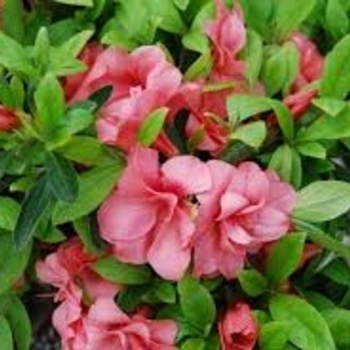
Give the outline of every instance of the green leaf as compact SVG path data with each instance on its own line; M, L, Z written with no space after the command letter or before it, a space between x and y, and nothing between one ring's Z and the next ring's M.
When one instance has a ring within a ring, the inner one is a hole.
M321 81L320 93L322 97L330 97L343 99L347 94L350 90L350 62L348 59L348 55L350 48L350 35L347 35L340 40L335 46L331 52L327 55Z
M73 161L87 166L104 164L111 161L113 159L111 155L109 155L106 148L95 138L87 136L72 136L69 140L65 145L55 150L64 156L64 157Z
M208 38L202 31L198 30L191 30L182 37L182 44L189 50L203 54L208 54L210 51L209 41Z
M329 327L332 334L334 340L338 348L345 349L350 348L350 334L348 330L350 329L350 311L343 309L332 309L321 312L323 317L326 321Z
M198 59L187 69L184 75L186 79L186 80L191 81L201 77L206 77L210 72L212 64L210 51L208 50L200 55Z
M13 337L16 344L16 350L29 350L31 343L31 337L32 333L31 324L28 314L23 304L19 298L14 295L8 294L0 297L0 311L7 319L12 330Z
M24 272L31 254L32 246L30 242L23 250L19 251L14 247L11 235L9 234L4 234L0 236L0 262L1 260L0 278L1 282L0 287L0 294L10 289L17 279L21 277Z
M55 2L68 5L81 6L92 7L94 3L93 4L93 0L52 0Z
M254 85L258 80L259 75L262 67L263 59L263 41L259 34L252 30L248 30L247 35L247 43L244 49L244 55L246 66L245 74L248 82L251 88L254 88Z
M259 333L259 345L261 350L285 350L286 343L288 342L289 334L291 331L289 322L279 321L275 321L273 322L269 322L263 325Z
M3 350L12 350L14 349L12 335L11 329L9 324L5 317L0 314L0 341L2 349Z
M112 257L107 257L102 259L101 259L94 264L93 268L99 275L108 280L113 282L118 283L125 285L137 285L149 283L152 277L151 271L148 267L144 265L138 266L125 263L119 261Z
M276 29L277 35L279 39L284 39L293 31L297 29L300 25L309 15L313 9L316 3L316 0L296 0L292 1L278 0L274 2L276 2L276 14L275 12Z
M157 109L151 113L141 125L138 131L137 139L143 146L148 147L152 145L156 140L160 133L163 127L169 109L165 107Z
M247 124L245 124L239 127L230 135L230 139L237 139L254 148L259 148L263 143L267 135L267 130L265 122L261 121L257 121Z
M272 316L276 321L289 322L291 325L290 330L291 330L289 338L291 342L299 348L304 349L331 350L336 350L336 348L331 334L326 322L313 306L301 299L297 297L289 295L284 295L280 294L272 297L269 304L269 308Z
M297 229L302 230L307 233L308 239L321 246L344 257L350 257L350 247L337 240L328 234L324 232L317 227L301 220L293 219L293 223L296 225Z
M14 243L17 249L22 249L29 242L33 235L38 225L40 220L49 204L52 198L51 188L45 176L44 176L39 179L35 185L29 192L22 203L22 207L20 212L19 217L14 230Z
M19 42L21 42L23 38L24 34L24 15L23 2L20 0L6 0L2 2L1 15L1 28L4 32L6 34L13 38Z
M346 102L335 98L329 97L323 97L321 98L317 98L312 100L313 105L315 106L324 112L328 115L334 117L338 116L347 106Z
M68 136L76 134L86 129L92 124L96 121L95 120L93 113L88 110L83 108L75 108L69 109L66 113L64 117L64 122L66 130L67 128L67 132Z
M41 80L35 93L34 97L37 110L36 121L38 127L40 131L44 133L44 135L49 136L57 127L60 123L64 114L65 105L63 91L57 79L52 74L48 74Z
M299 153L305 156L314 158L325 159L327 155L325 147L321 144L317 142L303 142L297 145L297 149Z
M181 349L182 350L205 350L206 348L206 344L204 340L199 338L192 338L188 339L182 344Z
M350 268L346 261L343 259L338 258L334 260L321 271L322 275L325 276L335 283L348 287L350 287Z
M272 155L269 164L269 168L273 169L284 181L291 183L297 188L299 188L301 181L302 171L300 157L297 152L288 145L284 144L276 149Z
M71 163L64 158L52 152L48 152L46 155L46 162L47 178L51 188L53 195L59 200L65 202L74 202L78 196L79 190L79 186L78 182L77 175Z
M205 336L209 334L214 321L215 320L216 310L215 304L209 291L199 283L199 281L191 277L187 276L178 283L178 290L180 297L180 304L185 318L198 333L198 335L203 335Z
M276 100L270 100L270 102L271 106L274 111L279 125L284 136L286 140L292 143L294 138L294 121L292 116L290 112L286 106L282 103Z
M46 71L49 63L50 51L50 41L48 31L46 27L41 27L38 31L35 41L32 54L35 65L39 70L41 74L45 74Z
M32 65L26 50L17 42L3 33L4 32L0 32L0 64L6 68L11 71L19 72L27 75L31 77L35 77L37 73Z
M235 122L243 121L252 116L268 111L272 109L270 102L270 100L264 97L255 96L239 94L232 94L227 100L227 108L230 122L234 124Z
M83 243L86 251L95 254L99 253L102 249L102 240L97 234L94 229L93 224L93 219L89 216L85 216L87 217L82 217L78 219L73 222L74 229Z
M298 74L299 60L299 54L294 44L288 43L283 46L270 48L271 54L266 58L262 67L261 78L266 88L268 96L272 96L283 89L284 95L288 93L291 85L295 79L297 72Z
M0 197L0 228L9 231L13 231L19 215L20 210L20 206L16 201L11 198L5 197Z
M275 244L272 250L269 254L267 261L267 265L266 274L271 284L276 287L282 282L288 278L297 268L301 260L304 249L304 245L306 237L305 233L300 232L296 233L288 234L282 238L279 242Z
M342 5L342 3L338 0L328 0L326 10L325 23L326 29L331 33L334 38L338 40L347 34L349 29L349 20L346 12Z
M176 297L177 297L175 288L172 284L166 281L156 281L151 287L142 297L142 301L148 304L156 304L163 303L172 304L176 302Z
M60 46L60 50L68 55L75 57L77 57L86 45L94 33L93 30L84 30L70 38L70 39L66 41Z
M350 184L345 182L329 180L330 181L319 181L312 183L306 187L303 188L298 194L298 199L297 204L293 212L293 216L298 219L310 222L322 222L331 220L347 212L350 208Z
M70 204L64 203L58 203L53 214L53 221L55 225L62 224L79 218L88 214L97 208L108 195L115 185L122 169L122 164L115 162L115 164L111 164L107 166L99 167L88 171L79 176L78 183L79 181L79 195L75 202Z
M250 270L244 270L238 275L238 279L242 288L247 294L247 295L252 297L256 297L266 292L267 288L267 281L265 277L259 272L256 270L252 269Z
M308 128L300 130L297 137L298 141L307 141L330 140L337 140L337 139L350 137L350 107L346 107L342 112L335 117L324 115L311 124Z
M174 4L182 11L186 10L187 6L188 7L190 0L173 0Z
M270 19L274 5L272 0L265 0L261 1L251 0L241 0L240 4L243 10L245 19L248 25L248 28L252 28L258 32L258 33L267 38L269 34Z

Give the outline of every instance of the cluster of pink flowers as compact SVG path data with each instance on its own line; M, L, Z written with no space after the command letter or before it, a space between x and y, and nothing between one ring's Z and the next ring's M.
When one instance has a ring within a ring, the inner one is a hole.
M235 167L222 161L214 160L205 163L192 156L175 156L160 166L157 151L136 147L128 157L128 165L116 188L100 209L99 220L102 237L112 245L114 255L120 260L135 264L149 263L157 273L165 279L178 280L182 278L190 264L193 252L194 274L199 277L214 277L221 274L229 279L235 277L242 268L248 251L254 251L263 243L277 240L289 230L289 215L296 201L296 194L289 184L281 182L273 172L261 170L256 164L247 162Z
M104 49L100 44L92 44L85 49L81 57L88 67L86 73L67 78L64 83L67 102L71 104L87 99L90 95L106 85L113 86L113 94L98 113L97 132L101 142L122 148L127 154L127 165L113 191L99 209L98 222L102 238L109 243L110 251L118 260L133 264L149 264L158 275L167 280L178 281L188 272L199 278L209 278L222 275L227 279L234 279L242 269L249 254L255 254L269 242L275 242L290 230L290 215L296 202L296 194L292 186L284 182L271 170L263 170L257 163L245 162L235 166L220 160L212 160L205 162L193 155L182 155L162 131L150 149L137 145L137 132L150 113L161 107L166 107L168 111L166 123L172 123L180 110L187 110L189 115L186 127L186 136L191 137L201 128L203 136L196 148L216 156L228 142L226 99L232 93L250 93L244 76L245 66L239 55L246 44L246 33L242 13L239 7L228 10L222 0L217 0L216 18L206 23L203 30L212 43L213 67L209 77L185 83L181 73L168 59L160 47L152 46L141 47L130 53L114 48ZM176 325L174 321L148 319L141 314L127 315L116 305L113 299L121 287L105 281L90 268L97 258L85 253L80 242L74 238L37 265L38 276L43 281L57 287L56 301L62 302L54 314L54 325L62 337L64 350L99 349L118 349L175 350ZM299 116L310 104L317 91L307 86L319 78L323 68L323 59L313 44L302 34L296 33L290 38L300 53L300 71L285 102L295 116ZM222 350L248 350L253 348L257 335L257 326L246 303L241 302L232 306L218 323ZM205 84L231 82L231 86L213 91L204 91ZM255 94L264 95L264 88L259 82L254 89Z

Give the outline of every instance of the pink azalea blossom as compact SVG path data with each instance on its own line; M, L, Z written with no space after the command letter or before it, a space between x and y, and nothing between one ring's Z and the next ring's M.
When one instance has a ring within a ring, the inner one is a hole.
M181 84L182 78L180 71L167 60L165 54L158 46L143 46L130 53L114 48L107 49L101 52L99 47L93 47L81 58L92 64L87 73L81 77L81 84L70 97L69 104L89 98L91 94L104 86L111 85L114 90L109 100L100 111L97 123L98 136L101 141L110 145L118 146L128 151L136 142L136 137L140 126L150 113L161 107L166 106ZM156 142L156 146L167 154L173 154L178 152L163 133ZM69 93L79 77L70 78L67 88Z
M174 344L177 332L177 326L175 322L171 320L151 320L138 313L130 316L124 313L115 303L113 299L109 298L99 298L88 308L84 307L70 300L65 301L54 311L53 318L53 324L61 338L62 346L62 350L112 350L116 349L121 350L177 350Z
M274 172L261 170L256 164L249 162L240 164L237 168L221 161L208 161L213 183L211 190L197 196L200 205L194 247L194 271L197 276L214 276L222 273L227 279L235 277L242 268L247 251L252 250L261 244L276 240L288 232L290 225L290 220L289 216L296 202L296 193L289 184L281 182Z
M301 32L297 32L292 35L291 40L296 46L299 52L300 58L299 62L300 68L299 73L294 83L293 90L298 91L303 87L308 84L316 80L320 79L323 70L324 62L324 58L319 52L315 44L303 34Z
M64 91L68 102L72 103L86 99L93 93L104 86L107 73L108 72L95 65L97 60L103 52L103 45L94 42L87 45L82 52L78 58L87 66L87 70L84 72L66 77L64 83Z
M317 96L318 93L316 89L303 89L309 84L321 78L324 64L324 58L319 52L315 44L303 34L301 32L297 32L292 35L291 39L297 48L299 53L299 71L292 87L292 94L288 96L284 99L284 103L286 104L292 114L296 119L301 117L306 112L310 106L313 98Z
M211 40L214 46L213 51L214 60L213 65L213 74L218 77L231 77L237 75L242 75L244 70L244 63L238 59L238 55L245 45L246 41L246 30L244 26L243 15L237 4L233 10L228 10L223 0L215 0L216 8L216 19L209 21L205 24L204 30Z
M236 304L231 306L224 316L219 322L219 331L221 347L222 350L252 350L256 342L258 335L258 326L251 313L250 306L242 302Z
M317 91L315 90L301 90L297 92L286 97L283 102L284 102L289 109L294 118L297 119L301 117L309 108L311 104L313 97L314 99L317 95Z
M84 349L89 350L111 350L115 349L122 350L174 350L178 349L174 345L175 339L177 332L177 326L175 322L170 320L149 320L138 314L130 316L126 315L122 310L117 307L112 299L99 299L90 309L84 321L84 326L87 339L87 343Z
M60 246L57 251L51 254L43 261L38 261L36 265L36 269L39 279L44 282L54 286L59 289L54 300L59 301L63 301L67 299L73 299L78 305L82 297L82 286L90 300L94 300L100 297L114 297L119 290L119 286L102 279L92 269L92 265L97 259L97 257L84 252L83 246L77 237L72 239Z
M136 147L129 156L128 164L116 188L100 209L98 217L102 237L113 245L114 253L118 259L129 263L142 264L149 262L156 272L165 279L178 280L183 276L190 262L191 254L191 242L195 229L193 217L193 206L189 200L191 196L201 193L210 189L211 183L210 173L208 167L194 156L177 156L170 159L160 167L157 152L153 150Z
M61 341L62 350L79 350L86 349L87 345L86 333L84 327L83 322L85 315L83 308L79 301L70 298L62 302L55 310L52 317L52 323L60 337Z

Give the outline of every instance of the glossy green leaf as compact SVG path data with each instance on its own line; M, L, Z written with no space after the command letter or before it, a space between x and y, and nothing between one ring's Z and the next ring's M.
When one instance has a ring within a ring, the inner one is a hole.
M200 281L188 276L181 280L178 284L178 290L180 297L180 304L185 318L198 333L198 335L208 335L215 319L216 311L215 304L209 291L198 282Z
M333 37L338 40L348 33L350 22L349 24L349 19L345 10L342 5L342 1L336 0L328 0L327 3L325 19L325 25Z
M320 93L322 97L330 97L343 99L347 94L350 90L350 62L348 59L348 55L350 48L350 34L340 40L335 46L332 51L328 54L326 58L325 65L321 82Z
M19 215L20 210L20 206L14 199L6 197L0 197L0 228L3 229L7 230L12 232L13 231Z
M239 127L230 135L230 139L237 139L254 148L259 148L263 143L267 135L267 130L265 122L261 121L257 121L251 123L245 124Z
M12 350L14 349L13 342L12 334L10 326L8 322L5 317L0 314L0 342L2 349L3 350Z
M166 116L168 112L168 108L164 107L157 109L151 113L141 125L138 131L137 138L138 140L143 146L148 147L154 143L158 137L162 129L165 122Z
M12 330L14 341L16 345L16 350L26 350L30 349L32 338L32 331L31 322L29 316L25 307L19 298L12 294L8 294L0 297L0 314L3 314L6 318Z
M304 245L306 237L305 233L298 232L286 235L280 241L276 243L271 251L268 256L267 263L266 274L271 284L276 287L282 282L288 278L297 268L301 261L302 256L304 249Z
M16 41L3 33L4 32L0 32L0 64L9 70L22 73L28 76L35 77L37 73L32 64L25 49Z
M348 330L350 329L350 311L343 309L336 308L328 310L322 312L322 317L326 320L338 349L346 349L350 348L350 334Z
M262 275L259 271L252 269L248 270L244 270L238 275L238 279L242 288L248 295L252 297L256 297L264 293L267 289L267 281L264 275Z
M325 147L320 143L316 142L303 142L299 144L298 143L297 148L298 152L304 156L310 157L314 158L325 159L327 155Z
M232 95L227 99L227 108L229 116L231 123L235 123L239 121L243 121L250 117L272 109L270 102L270 100L264 97L246 95L240 94Z
M337 140L337 139L350 137L350 107L346 107L342 112L335 117L324 115L319 118L314 122L306 129L301 129L296 138L300 141L307 141L330 140Z
M53 195L59 200L65 202L74 202L78 196L79 190L79 186L78 182L77 175L74 168L71 163L61 156L51 152L46 153L46 161L47 179L50 185Z
M313 9L316 3L316 0L292 0L294 1L277 0L275 2L277 7L275 11L276 31L279 38L282 39L286 38L288 34L297 29L300 25L309 15Z
M190 338L183 343L181 347L181 350L205 350L206 348L206 344L204 340L199 338Z
M14 230L14 243L17 249L22 249L29 242L33 235L38 225L40 220L49 204L52 198L51 186L49 184L46 177L42 176L34 186L28 193L23 202L19 217Z
M298 201L293 213L293 216L298 219L313 222L322 222L331 220L347 212L350 208L350 184L345 182L329 180L330 181L320 181L314 182L302 189L298 194Z
M54 132L58 125L62 120L64 113L65 104L64 99L63 91L59 82L52 74L48 74L41 80L35 93L35 102L37 110L36 121L38 127L40 131L44 133L44 136L50 136L51 133Z
M288 322L280 321L275 321L273 322L269 322L263 325L260 330L259 335L259 345L261 350L284 350L289 338L289 333L292 331L291 326Z
M24 15L23 2L20 0L6 0L2 2L0 19L1 23L1 28L4 32L6 34L20 42L22 41L24 34Z
M105 164L113 159L113 155L109 155L108 151L104 145L103 145L95 138L88 136L79 135L71 137L67 143L63 146L55 150L66 158L78 163L88 166Z
M88 171L79 176L78 180L79 186L79 194L77 199L71 204L63 203L58 203L53 214L53 221L55 225L65 223L77 219L90 213L97 208L108 195L115 185L122 169L122 164L116 160L114 164L98 167Z
M10 289L17 279L21 277L26 267L29 260L32 248L32 244L30 243L26 245L23 250L19 251L15 248L10 234L4 234L0 236L0 262L1 260L0 279L1 282L0 287L0 295L4 292Z
M99 275L108 280L113 282L118 283L125 285L135 285L144 284L150 282L152 275L151 271L146 265L140 266L123 263L119 261L112 257L107 257L101 259L95 263L93 268Z

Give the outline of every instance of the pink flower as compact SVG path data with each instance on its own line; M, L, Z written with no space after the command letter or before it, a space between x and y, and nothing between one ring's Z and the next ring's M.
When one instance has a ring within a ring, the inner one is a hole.
M50 284L59 289L55 297L56 301L63 301L67 299L71 299L79 303L82 297L82 285L90 300L94 300L100 297L113 297L119 291L119 286L104 280L93 271L91 266L97 259L97 257L84 252L82 243L76 238L72 238L58 248L57 252L51 254L43 261L38 261L36 265L36 269L39 279L46 283Z
M309 108L311 104L313 97L314 99L317 95L317 91L315 90L300 90L300 91L290 95L285 98L283 102L284 102L289 109L294 118L297 119L301 117Z
M15 114L9 109L1 105L0 106L0 132L7 132L12 130L19 126L19 122Z
M99 299L90 309L84 321L84 327L86 332L87 340L86 350L111 350L115 349L122 350L174 350L178 349L174 345L175 339L177 332L177 326L175 322L168 320L149 320L140 315L134 315L130 317L117 307L112 299Z
M88 98L92 94L96 91L101 88L105 85L105 80L107 72L99 67L95 64L98 58L103 52L103 46L98 43L89 43L84 49L80 55L79 59L87 66L87 70L85 72L69 76L65 78L64 85L64 90L67 100L71 103L84 100Z
M216 8L216 18L206 23L204 30L211 40L214 46L214 60L213 73L217 76L227 76L231 77L237 75L242 75L244 68L244 63L237 58L237 56L244 46L246 42L246 31L244 25L242 13L237 5L232 11L228 10L223 0L215 0Z
M73 299L67 299L60 304L54 311L52 319L52 323L57 332L61 338L61 342L62 350L79 350L86 349L87 345L86 333L84 329L83 322L85 315L82 307L80 303Z
M316 80L320 79L323 69L324 59L317 49L316 45L303 34L301 32L297 32L292 35L291 40L296 46L299 52L300 58L300 70L298 75L294 83L293 90L297 91L306 85Z
M100 47L92 47L82 58L92 64L88 72L82 76L70 78L66 93L69 94L77 79L83 79L81 84L70 98L69 103L80 101L88 98L91 94L104 86L112 85L114 89L111 98L100 111L97 123L97 129L99 138L102 142L129 150L136 142L136 136L140 126L150 113L159 108L166 106L181 84L182 76L179 70L167 61L165 54L158 46L145 46L137 49L130 54L119 49L109 48L101 52ZM176 150L163 133L161 138L156 141L156 146L167 154L176 154Z
M102 237L113 245L114 253L118 259L129 263L142 264L149 262L156 272L164 278L174 280L181 279L189 264L191 256L191 242L195 228L193 220L193 206L190 201L191 196L208 190L211 185L210 172L206 165L194 157L190 156L180 156L174 157L166 162L160 168L157 151L136 147L129 156L128 165L122 176L117 187L100 209L98 217Z
M296 193L289 184L281 182L275 173L268 171L263 171L256 164L248 162L240 164L237 168L221 161L208 161L213 183L211 191L197 195L200 206L194 245L194 273L198 276L214 276L221 273L228 279L235 277L242 268L247 251L252 250L261 244L276 240L288 232L290 221L289 216L296 202Z
M240 302L231 306L223 318L219 321L219 329L221 348L223 350L252 350L256 342L258 334L258 326L251 313L250 306L242 302Z

